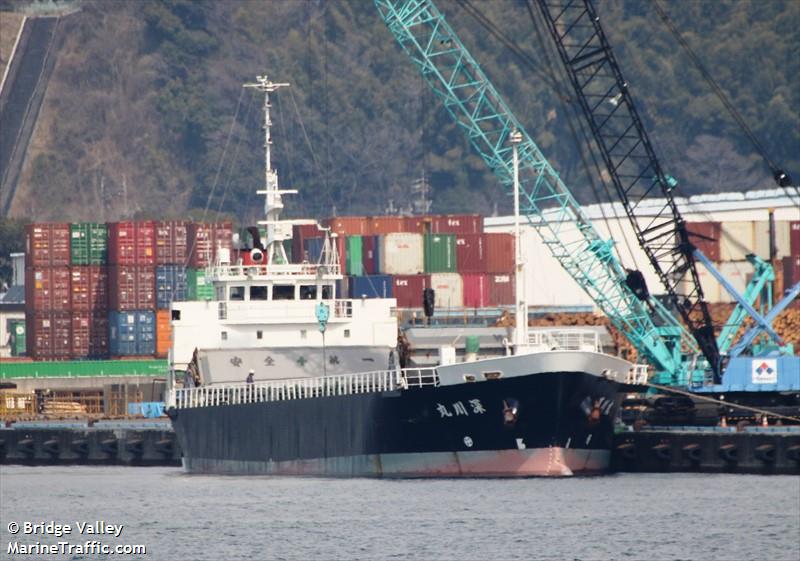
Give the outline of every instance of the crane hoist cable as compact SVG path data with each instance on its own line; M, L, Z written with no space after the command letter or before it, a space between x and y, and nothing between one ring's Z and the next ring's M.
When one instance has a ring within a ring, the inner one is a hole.
M587 176L591 188L593 192L609 235L613 237L609 220L605 212L600 194L589 167L583 147L587 147L595 171L604 189L605 199L609 204L613 213L613 218L617 220L619 229L635 269L641 270L628 235L622 225L609 185L603 178L603 169L599 163L597 153L585 123L579 113L580 109L573 104L567 104L564 96L559 96L567 118L567 122ZM548 50L549 43L544 40L544 33L540 28L539 20L536 18L532 4L529 0L525 4L541 50L546 53L545 60L549 73L552 77L553 81L560 85L569 84L568 79L564 74L563 68L558 72L552 62L553 57L557 58L558 54L553 52L552 44ZM583 140L582 145L575 128L576 121ZM614 247L621 261L623 261L615 243Z
M487 31L498 40L528 68L534 73L555 92L564 110L567 124L576 147L589 183L609 235L613 237L611 226L605 211L600 193L597 187L583 148L586 146L591 147L590 138L581 119L576 120L583 136L583 144L575 128L576 119L569 112L577 110L569 104L571 98L563 87L564 79L559 79L550 61L549 57L545 57L548 68L548 72L543 72L540 68L540 63L523 50L517 43L507 38L503 32L486 16L468 0L457 0L461 7ZM602 179L602 171L595 154L590 148L589 153L593 161L594 166L605 190L606 199L614 210L613 198L608 186ZM626 231L620 226L621 234L636 269L640 268ZM532 19L540 46L545 49L542 35L536 24L536 20ZM614 250L621 259L618 248L615 243ZM619 218L615 209L614 218Z
M662 21L688 55L690 59L715 94L745 134L770 169L777 184L784 189L792 202L800 208L800 203L794 201L786 188L791 186L791 179L787 173L776 165L747 124L693 50L664 10L657 0L653 0L652 5Z

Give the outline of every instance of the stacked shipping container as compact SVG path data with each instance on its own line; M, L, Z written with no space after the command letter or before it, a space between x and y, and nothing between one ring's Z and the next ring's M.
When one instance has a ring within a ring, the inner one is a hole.
M443 293L436 298L437 304L447 308L499 306L512 304L514 299L513 281L514 255L513 235L507 234L488 234L483 232L483 218L478 215L446 215L440 216L402 217L395 216L330 218L321 223L334 233L343 273L348 276L339 295L353 297L379 297L390 293L397 299L399 308L422 308L422 290L432 285L432 275L446 275L433 277ZM297 262L318 260L325 240L315 225L294 226L293 253Z
M214 261L218 248L231 248L231 224L188 224L183 221L125 221L116 223L32 224L26 227L26 309L25 336L18 339L25 342L28 355L38 360L61 360L105 357L109 355L152 355L165 356L171 343L171 330L168 309L172 301L189 298L207 298L213 295L212 287L205 283L205 270L185 267L188 262L203 266ZM156 309L164 310L156 318Z
M156 254L156 229L154 221L127 221L109 224L109 312L108 316L110 353L115 356L136 356L153 355L155 351L155 320L156 290L155 276Z
M65 223L55 224L31 224L26 227L26 256L25 279L27 313L26 314L26 334L27 354L37 360L63 360L71 357L72 349L70 272L70 225Z

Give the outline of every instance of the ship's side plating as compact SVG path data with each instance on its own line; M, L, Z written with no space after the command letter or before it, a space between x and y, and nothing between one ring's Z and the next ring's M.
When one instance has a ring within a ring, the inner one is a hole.
M241 403L179 408L173 412L173 422L184 453L184 467L190 472L242 474L287 474L296 475L413 477L418 476L496 476L567 475L602 472L608 468L618 387L614 380L592 372L550 370L481 381L358 393L266 401L245 397ZM532 356L509 357L513 363L531 362ZM595 357L611 359L595 353L584 353Z

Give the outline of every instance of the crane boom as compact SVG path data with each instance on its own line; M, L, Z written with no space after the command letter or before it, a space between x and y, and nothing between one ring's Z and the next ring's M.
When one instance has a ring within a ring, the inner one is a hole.
M694 341L672 315L665 312L660 315L660 326L656 326L647 304L637 297L626 282L627 274L613 252L611 242L601 238L571 193L501 97L485 74L431 0L373 0L385 23L405 52L416 65L455 122L466 134L472 145L511 194L513 180L511 134L515 129L523 135L519 146L521 211L557 260L607 316L656 369L676 376L685 372L682 353L698 352ZM665 333L671 333L673 340L668 344Z
M639 116L625 81L590 0L537 0L548 30L554 41L617 193L643 250L666 291L673 306L678 311L714 372L715 384L721 380L720 353L714 333L713 324L700 282L689 233L672 194L677 182L662 170ZM649 201L647 217L637 212L639 204ZM653 195L663 196L658 207L653 207Z

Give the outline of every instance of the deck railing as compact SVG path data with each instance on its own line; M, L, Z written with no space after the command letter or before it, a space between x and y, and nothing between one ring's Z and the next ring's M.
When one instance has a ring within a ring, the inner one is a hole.
M634 364L629 370L625 380L625 384L642 385L647 384L648 378L648 365L644 364Z
M534 347L541 347L545 350L562 351L572 350L577 351L585 351L602 352L602 346L599 335L596 331L584 330L568 330L548 329L542 330L530 331L528 335L530 345Z
M359 394L438 385L438 376L434 368L413 368L398 370L387 370L318 377L263 381L265 382L218 384L189 388L173 389L168 395L167 406L173 406L179 409L223 405L231 405Z

